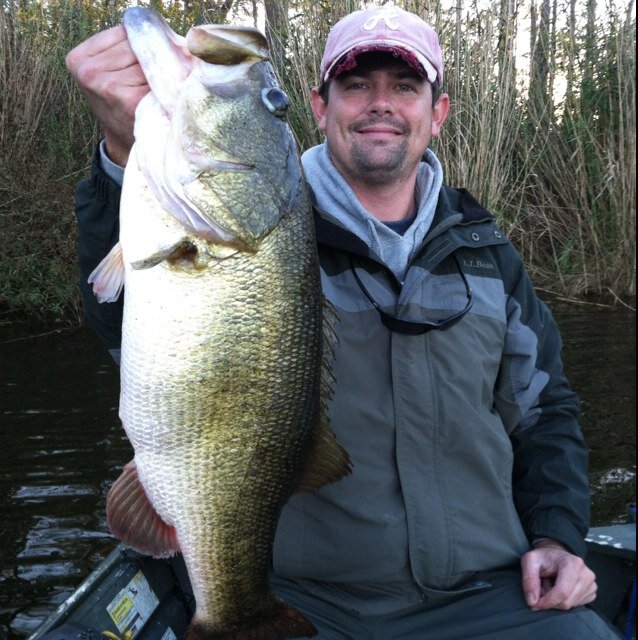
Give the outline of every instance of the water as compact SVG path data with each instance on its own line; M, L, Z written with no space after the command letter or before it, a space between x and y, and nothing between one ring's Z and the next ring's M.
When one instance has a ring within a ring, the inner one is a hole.
M131 450L117 418L118 378L117 369L90 330L61 331L0 322L0 640L18 639L32 632L116 543L108 534L104 515L105 495L123 464L131 458ZM635 499L635 314L628 311L601 311L593 307L553 308L563 333L565 365L573 387L580 393L583 403L582 425L591 450L590 471L594 525L625 521L627 503Z
M636 314L629 311L604 311L570 305L565 307L553 307L553 312L560 327L564 342L563 359L570 384L580 395L582 406L580 422L590 449L590 485L592 493L592 522L594 526L626 521L627 502L635 502L636 442Z
M63 601L85 575L113 546L113 540L107 533L104 511L105 498L109 485L131 453L117 417L118 385L117 369L90 330L46 333L42 328L0 326L0 414L2 439L0 445L0 638L19 638L34 630L55 606ZM44 333L38 337L23 338Z

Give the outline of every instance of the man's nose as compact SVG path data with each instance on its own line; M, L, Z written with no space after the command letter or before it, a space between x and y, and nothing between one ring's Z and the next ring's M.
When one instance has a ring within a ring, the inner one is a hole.
M384 87L376 87L371 90L368 106L368 111L372 113L391 113L395 110L394 105L390 91Z

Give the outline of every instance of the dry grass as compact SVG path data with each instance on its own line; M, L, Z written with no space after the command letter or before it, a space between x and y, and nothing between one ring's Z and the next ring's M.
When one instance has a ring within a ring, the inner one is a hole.
M33 316L63 318L76 322L81 318L81 307L77 287L76 227L74 213L74 186L87 167L91 149L97 138L97 130L79 93L64 69L64 55L68 49L61 35L47 33L47 20L40 6L27 6L28 11L0 11L0 54L2 62L0 69L0 304Z
M635 20L632 1L619 7L608 0L606 13L593 22L586 9L594 4L584 1L510 0L449 4L438 1L406 0L401 4L434 24L440 35L446 66L445 89L451 97L452 110L442 136L434 142L449 184L468 188L497 215L499 222L518 246L538 285L567 296L604 295L625 300L635 296L636 123L635 110ZM63 62L66 52L89 34L117 22L127 1L102 2L55 0L47 2L0 0L0 303L35 315L48 313L75 318L80 314L76 286L73 188L79 177L85 174L98 131L84 101L68 77ZM352 0L290 0L287 23L274 25L270 32L284 55L276 69L291 99L290 121L302 150L321 141L309 106L310 88L317 83L319 62L327 33L334 22L360 5ZM163 3L174 27L182 32L184 19L174 2ZM524 65L516 52L521 34L532 47ZM560 100L554 99L561 81L567 85ZM530 6L535 9L534 29L529 28ZM244 13L252 13L254 5L244 0Z
M530 29L530 3L505 0L467 5L411 0L398 3L420 15L437 28L444 52L446 71L445 88L453 104L442 135L433 144L444 165L447 184L466 187L497 215L502 226L518 245L538 283L571 296L589 295L635 298L635 19L630 6L616 7L608 3L608 13L596 22L595 39L586 30L588 5L584 0L571 0L570 7L578 21L560 20L565 7L545 1L535 3L536 26ZM279 73L293 103L290 119L303 149L320 141L309 106L309 88L317 83L317 73L325 36L333 22L359 5L348 0L319 3L308 0L294 3L286 39L289 55ZM516 49L521 34L531 41L528 57L522 60ZM563 100L555 100L555 88L569 77L570 86Z

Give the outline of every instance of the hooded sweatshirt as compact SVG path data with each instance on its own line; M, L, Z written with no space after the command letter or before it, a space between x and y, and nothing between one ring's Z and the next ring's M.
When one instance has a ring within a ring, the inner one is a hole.
M416 192L417 211L413 222L403 234L397 232L392 227L376 218L363 207L352 190L337 170L331 159L327 142L306 151L301 158L308 183L315 195L317 207L324 217L351 231L367 244L370 248L395 275L400 282L404 281L408 264L414 252L421 244L430 227L437 204L444 173L439 161L431 150L427 150L419 169L417 177Z

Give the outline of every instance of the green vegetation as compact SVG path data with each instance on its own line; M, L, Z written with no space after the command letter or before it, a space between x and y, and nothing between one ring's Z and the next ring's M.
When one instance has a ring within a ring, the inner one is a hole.
M444 164L448 184L466 187L498 216L501 225L519 247L538 287L572 298L591 296L627 301L635 297L636 29L633 0L621 5L608 0L599 8L595 0L498 0L455 4L439 1L407 0L398 3L434 24L440 34L446 62L445 88L452 99L451 115L434 148ZM119 22L127 0L50 0L45 3L29 0L0 0L0 307L33 316L80 321L82 314L77 288L74 187L86 174L99 131L85 102L65 70L64 57L71 48L93 33ZM315 83L323 44L331 24L359 5L352 0L268 0L264 1L152 0L145 4L163 13L179 33L194 23L253 19L263 7L277 71L291 99L290 121L302 149L320 141L308 104L309 89Z

